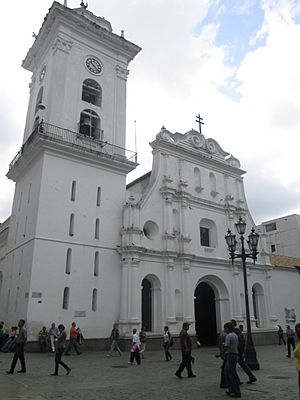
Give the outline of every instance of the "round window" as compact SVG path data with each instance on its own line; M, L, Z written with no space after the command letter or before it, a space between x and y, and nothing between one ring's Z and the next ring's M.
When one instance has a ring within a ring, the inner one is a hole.
M151 221L147 221L144 225L143 228L144 235L149 239L153 239L157 238L159 234L159 230L158 226L155 222Z

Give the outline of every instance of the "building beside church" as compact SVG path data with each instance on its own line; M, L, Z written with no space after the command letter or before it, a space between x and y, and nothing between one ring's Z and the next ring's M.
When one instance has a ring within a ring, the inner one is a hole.
M273 219L262 223L258 228L265 234L266 240L267 251L272 254L275 254L290 257L295 257L300 258L300 216L296 214L285 216L278 218Z
M108 21L91 13L83 4L79 8L71 9L54 1L31 48L23 61L23 67L33 73L22 148L10 164L7 176L16 183L11 217L0 226L0 317L11 324L20 318L26 318L30 339L34 338L42 325L48 325L53 321L67 325L75 320L88 338L105 338L114 322L118 322L122 334L126 336L143 324L152 335L161 334L164 325L169 325L171 332L178 332L183 321L194 323L190 329L206 344L213 343L225 322L234 317L240 324L245 322L244 294L242 268L239 260L231 265L224 236L229 228L235 233L235 223L241 215L247 223L247 236L255 224L248 209L243 184L243 171L237 158L224 151L216 141L194 130L183 133L171 133L163 126L152 143L153 161L152 171L126 186L126 175L137 166L137 155L125 149L126 89L129 63L141 49L121 35L116 35ZM257 264L247 263L251 321L254 333L273 332L275 325L286 320L286 308L300 316L299 272L292 266L273 266L266 251L265 235L261 234Z

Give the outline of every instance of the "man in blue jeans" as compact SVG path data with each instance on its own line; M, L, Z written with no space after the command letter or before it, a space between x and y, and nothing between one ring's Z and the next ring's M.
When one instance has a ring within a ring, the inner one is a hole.
M238 336L234 332L234 327L232 323L233 322L229 322L224 325L224 329L227 335L226 334L225 342L222 354L226 357L226 360L224 370L225 375L228 388L227 394L231 397L240 398L241 396L239 379L236 370L238 359Z

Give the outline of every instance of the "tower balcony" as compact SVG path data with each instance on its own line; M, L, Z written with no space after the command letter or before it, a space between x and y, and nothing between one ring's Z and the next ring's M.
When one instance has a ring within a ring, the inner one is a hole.
M103 137L103 130L100 130L92 136L82 133L69 130L47 123L41 122L32 133L16 155L9 165L9 170L8 175L15 166L20 163L22 159L28 151L33 149L37 143L43 142L44 143L52 144L52 147L62 147L69 148L75 151L88 155L112 161L119 164L123 164L132 170L137 166L137 153L112 144L106 141L101 140Z

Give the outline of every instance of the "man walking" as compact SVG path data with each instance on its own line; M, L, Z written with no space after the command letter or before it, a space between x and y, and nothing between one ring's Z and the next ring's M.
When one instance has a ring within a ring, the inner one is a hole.
M248 378L247 384L251 384L258 380L257 379L251 371L245 360L245 338L243 332L243 325L239 325L239 328L237 328L237 324L235 320L233 318L231 321L232 325L233 324L234 328L233 332L238 336L238 363L243 370L248 376L249 380Z
M290 358L291 356L291 346L295 351L295 333L293 329L288 325L286 330L287 344L287 357Z
M183 324L182 329L179 336L182 355L182 361L179 367L175 373L176 376L180 379L182 379L181 373L183 372L184 368L186 368L188 373L188 378L192 378L197 376L193 374L191 366L192 356L191 357L192 344L191 339L188 333L189 328L189 324L186 322L184 323Z
M79 350L79 346L77 342L77 336L78 334L76 324L75 322L72 322L70 332L69 343L65 353L66 356L70 355L69 352L73 346L78 356L79 355L83 353Z
M19 331L16 340L16 347L10 370L6 371L9 374L13 374L18 359L20 360L21 366L21 370L17 371L19 373L26 373L26 367L24 353L24 347L26 343L27 339L27 332L25 328L25 320L21 319L18 323Z
M223 350L222 356L225 355L226 359L224 370L228 389L226 393L231 397L240 398L241 396L239 380L236 370L236 366L238 361L238 336L234 332L234 327L232 322L227 322L224 327L226 333L225 342Z
M122 353L118 345L119 335L119 331L117 327L117 324L113 324L113 326L110 337L111 344L109 353L107 354L107 358L108 357L112 356L113 351L116 350L119 354L120 357L122 354Z

